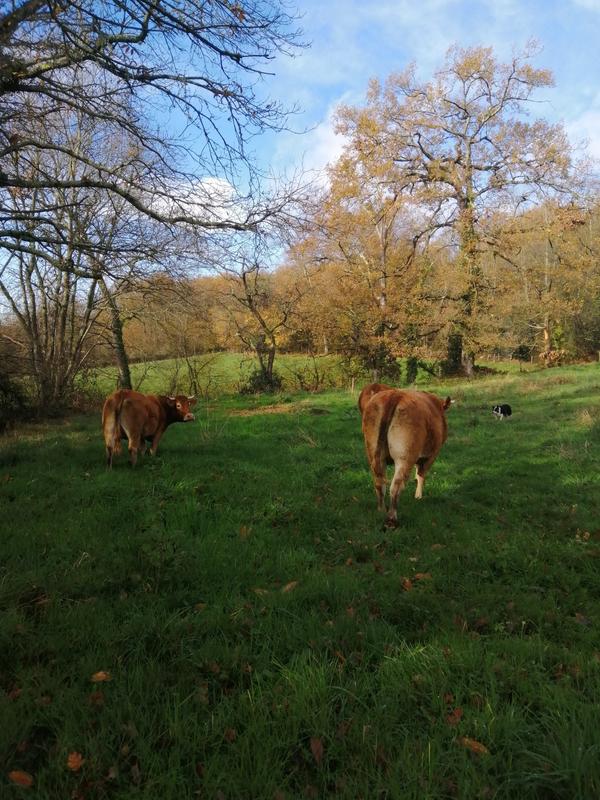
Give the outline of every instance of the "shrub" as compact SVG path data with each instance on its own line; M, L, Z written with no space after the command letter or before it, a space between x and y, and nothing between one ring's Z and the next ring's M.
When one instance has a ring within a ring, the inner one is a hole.
M12 421L16 419L26 406L25 396L20 386L9 376L0 371L0 433L4 431Z
M274 393L281 390L283 383L281 376L274 371L270 376L265 372L260 369L255 369L248 377L245 383L242 384L239 389L240 394L246 395L249 394Z

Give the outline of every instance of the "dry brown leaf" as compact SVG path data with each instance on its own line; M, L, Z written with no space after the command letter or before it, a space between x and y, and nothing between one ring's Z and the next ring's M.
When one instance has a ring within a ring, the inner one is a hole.
M282 587L281 591L282 593L286 593L290 592L295 589L298 585L299 581L291 581L283 587Z
M14 784L20 786L24 788L30 788L33 784L34 781L32 776L28 773L24 771L18 770L14 770L8 773L9 780Z
M231 743L235 741L237 738L237 730L233 728L227 728L224 733L224 736L225 740Z
M85 761L81 753L75 751L68 754L67 765L68 769L74 772L78 772L81 768Z
M446 717L446 723L451 726L455 726L459 724L463 716L463 712L462 708L458 707L450 712Z
M409 578L405 577L401 579L401 584L402 588L406 591L410 591L412 588L412 582Z
M95 691L91 692L88 699L90 704L94 707L99 708L104 705L104 695L102 691Z
M459 738L458 741L461 745L470 750L470 751L479 755L489 754L489 751L487 747L478 741L469 737L464 736Z
M419 581L420 580L430 580L432 577L431 573L427 572L424 573L420 572L416 572L414 576L415 580Z
M91 681L95 683L102 682L106 682L112 680L112 676L110 672L101 670L95 673L91 677Z
M321 765L323 758L324 749L322 739L318 737L311 737L310 742L310 749L317 766Z

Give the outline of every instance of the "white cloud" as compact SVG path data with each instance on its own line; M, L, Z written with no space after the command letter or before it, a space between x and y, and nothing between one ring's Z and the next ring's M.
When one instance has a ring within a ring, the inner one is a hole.
M572 0L574 4L582 7L589 11L600 12L600 0Z
M315 173L323 171L325 167L338 159L344 147L345 139L342 135L336 134L334 120L335 111L339 104L346 102L357 102L359 98L352 100L350 95L346 94L331 103L324 114L324 118L303 135L287 134L279 134L277 138L277 146L273 159L276 166L288 164L293 161L296 166L304 170Z
M571 142L575 145L586 144L588 153L594 158L600 160L600 96L598 102L595 106L584 111L577 117L567 122L565 126Z

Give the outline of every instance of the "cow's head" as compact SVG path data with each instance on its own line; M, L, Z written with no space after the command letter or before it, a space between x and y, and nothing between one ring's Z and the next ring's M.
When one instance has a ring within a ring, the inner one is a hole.
M171 410L173 415L177 421L184 422L194 421L195 417L191 410L192 406L196 404L196 397L194 396L177 395L173 397L167 397L167 402Z

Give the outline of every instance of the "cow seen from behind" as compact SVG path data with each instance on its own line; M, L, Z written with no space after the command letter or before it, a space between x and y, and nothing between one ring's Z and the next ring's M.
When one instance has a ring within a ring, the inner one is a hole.
M147 395L131 390L118 390L105 399L102 416L102 425L106 451L106 461L108 468L112 468L113 454L121 452L121 439L127 439L131 465L135 467L139 450L145 452L147 442L150 442L150 453L155 456L162 435L168 426L176 422L189 422L195 419L191 409L196 402L196 398L183 395L173 396Z
M417 485L415 497L421 500L426 476L447 437L446 412L452 402L449 396L444 400L428 392L385 388L373 390L373 384L364 388L360 395L368 398L361 408L363 432L368 461L373 476L379 511L385 511L386 477L387 465L394 464L394 473L390 487L389 507L385 523L389 527L397 527L397 499L407 480L411 469L415 465Z

